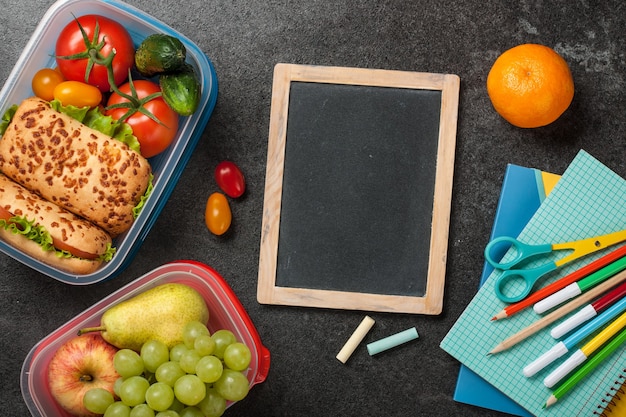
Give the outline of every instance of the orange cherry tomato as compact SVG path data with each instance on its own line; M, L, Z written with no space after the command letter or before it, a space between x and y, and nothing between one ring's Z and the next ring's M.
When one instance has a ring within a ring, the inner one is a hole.
M97 87L78 81L63 81L55 87L53 92L54 98L60 101L64 106L71 105L78 107L96 107L102 102L102 93Z
M33 92L37 97L50 102L54 97L54 90L57 85L64 81L63 75L58 70L50 68L43 68L36 72L32 80L31 84Z
M219 236L225 233L230 227L232 220L232 215L226 196L220 192L215 192L208 197L205 213L205 222L208 229L214 234Z

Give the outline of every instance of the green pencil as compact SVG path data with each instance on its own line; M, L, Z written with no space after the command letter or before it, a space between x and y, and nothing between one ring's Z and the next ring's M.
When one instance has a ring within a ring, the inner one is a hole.
M626 329L622 330L622 331L594 356L586 362L553 392L546 402L543 407L545 408L555 404L560 399L568 393L579 382L596 368L603 360L614 352L620 345L626 341Z

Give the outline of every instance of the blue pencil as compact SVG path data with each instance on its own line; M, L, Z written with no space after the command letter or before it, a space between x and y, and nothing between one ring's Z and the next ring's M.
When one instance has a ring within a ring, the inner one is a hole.
M557 344L523 369L523 372L526 377L532 376L560 357L564 355L571 349L587 337L626 309L626 296L620 300L580 328L575 332L565 339Z

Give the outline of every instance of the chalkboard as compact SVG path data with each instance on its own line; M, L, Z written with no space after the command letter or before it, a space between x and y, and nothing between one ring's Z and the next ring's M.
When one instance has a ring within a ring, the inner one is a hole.
M438 315L442 311L458 107L459 79L456 75L368 69L277 64L274 71L257 294L259 303Z

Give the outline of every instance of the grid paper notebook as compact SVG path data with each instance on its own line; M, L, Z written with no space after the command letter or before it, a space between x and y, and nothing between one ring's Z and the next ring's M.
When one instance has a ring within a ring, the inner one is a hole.
M616 372L626 364L626 349L620 348L556 404L546 409L542 407L552 391L544 386L543 379L565 359L563 357L530 378L523 377L522 368L552 347L557 342L549 335L549 330L567 316L538 332L504 352L488 356L488 352L502 341L541 318L530 307L507 319L490 321L491 317L507 305L495 296L494 282L501 272L496 270L492 273L441 343L442 348L488 382L500 390L534 415L552 417L586 417L594 415L600 399L614 381ZM626 181L581 149L552 191L520 234L519 239L530 244L566 242L609 233L626 228ZM613 247L585 257L579 261L573 262L540 279L535 288L543 287L607 253ZM548 257L541 257L527 265L532 267L567 255L570 251L562 251ZM508 253L502 260L511 259Z

